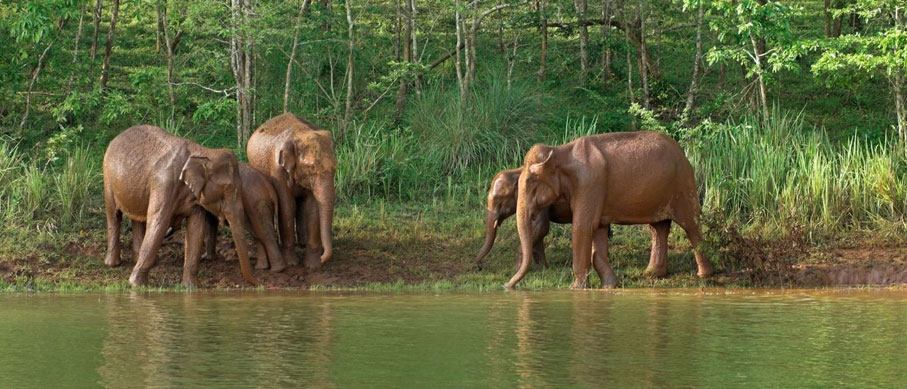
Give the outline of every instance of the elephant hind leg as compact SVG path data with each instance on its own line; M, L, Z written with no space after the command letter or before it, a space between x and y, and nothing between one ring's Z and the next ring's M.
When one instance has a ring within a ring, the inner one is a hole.
M122 219L122 212L118 209L112 189L105 182L105 189L104 193L105 203L105 211L107 227L107 250L105 258L105 265L109 267L117 267L120 263L120 247L119 236Z
M132 242L133 258L137 260L141 247L145 235L146 223L133 220L131 225L132 233Z
M204 210L198 209L187 219L185 236L184 251L184 266L182 280L182 286L189 288L198 288L198 277L199 263L205 243L208 228L207 224L206 213Z
M210 261L215 261L217 258L216 246L218 235L219 220L216 216L210 213L206 212L205 219L205 251L203 258Z
M306 219L305 210L303 202L303 197L296 198L296 211L295 220L297 244L298 247L302 248L306 246L307 240Z
M609 236L610 226L598 229L594 232L593 241L593 266L601 281L601 288L612 288L618 285L618 280L609 262Z
M671 219L658 222L649 225L652 237L650 259L649 263L645 271L645 274L657 277L663 277L667 275L667 241L671 226Z
M698 203L693 200L693 205L679 209L678 208L677 217L673 220L677 223L684 229L687 235L698 266L698 277L703 278L711 276L714 272L712 265L708 258L700 250L699 244L702 240L702 235L700 226L697 220L699 215L699 210Z

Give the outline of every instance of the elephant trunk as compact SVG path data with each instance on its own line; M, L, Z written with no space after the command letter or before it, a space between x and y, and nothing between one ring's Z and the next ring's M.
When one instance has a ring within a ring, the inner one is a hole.
M493 246L498 225L498 219L499 215L493 211L489 210L486 212L485 229L485 241L476 258L476 265L479 270L481 270L483 260Z
M517 224L522 253L522 260L519 268L516 274L505 284L505 288L512 289L526 274L529 270L533 255L532 228L532 220L533 214L532 209L532 204L528 199L529 195L524 193L525 185L520 185L520 192L518 197L517 212Z
M322 264L328 261L332 256L332 225L335 202L335 193L334 188L333 175L325 178L318 184L313 192L319 210L320 234L324 251L320 259Z
M239 261L242 276L245 282L252 286L257 286L258 283L253 274L248 253L248 246L246 238L246 228L244 220L245 214L243 206L237 195L235 201L230 205L226 206L224 210L225 216L229 223Z

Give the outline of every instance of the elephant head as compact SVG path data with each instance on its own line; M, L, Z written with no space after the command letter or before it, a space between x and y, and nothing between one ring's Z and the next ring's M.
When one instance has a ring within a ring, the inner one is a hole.
M554 148L542 145L535 145L528 152L519 178L516 215L522 253L522 260L518 271L504 287L511 288L525 276L532 260L532 219L540 209L548 207L557 201L563 195L561 182L565 179L560 171Z
M476 258L476 265L478 269L482 270L482 261L492 247L496 236L497 229L501 224L505 220L516 212L517 204L517 195L519 176L522 169L512 169L499 172L493 179L488 194L485 221L485 240L481 249Z
M228 221L230 226L244 280L251 285L257 285L249 260L247 243L245 238L246 230L244 223L244 209L242 201L242 187L237 159L233 153L223 148L205 153L193 154L186 161L182 168L179 178L189 189L195 197L200 205L209 212Z
M319 228L324 251L321 257L321 264L326 262L332 257L332 241L331 232L335 200L334 180L336 169L336 162L332 135L328 131L319 130L313 131L296 132L278 148L278 163L287 173L291 180L300 186L312 192L318 207L319 217Z

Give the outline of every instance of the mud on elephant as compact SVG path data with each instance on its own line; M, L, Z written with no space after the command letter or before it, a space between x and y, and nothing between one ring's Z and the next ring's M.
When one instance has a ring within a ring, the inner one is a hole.
M271 181L277 194L279 205L279 228L284 260L293 266L299 263L294 251L295 241L305 242L305 268L316 269L331 258L333 250L331 233L335 200L334 179L336 168L333 139L331 134L291 113L284 113L263 123L251 136L247 145L247 154L251 166L265 173Z
M518 183L517 222L523 256L520 268L504 287L512 288L524 277L532 260L533 217L560 200L567 201L572 212L572 241L574 280L573 288L585 288L590 263L602 279L602 287L614 287L618 279L609 264L607 228L612 224L650 224L653 234L652 252L647 272L659 276L667 275L667 237L672 221L677 223L687 232L697 263L699 277L706 277L714 273L711 264L697 247L702 239L698 221L700 209L692 167L677 142L666 135L654 132L627 132L587 136L557 147L534 145L527 154Z
M188 140L174 136L157 127L140 125L128 129L114 138L107 147L103 163L105 209L107 224L108 246L105 261L106 266L117 266L120 262L119 232L123 213L133 221L133 240L138 252L137 261L129 279L132 285L143 285L147 280L149 270L153 266L163 239L169 227L179 224L182 219L187 219L184 250L183 286L197 287L198 266L210 224L207 212L227 219L230 224L243 278L249 285L257 285L249 260L245 237L244 209L241 198L242 188L237 159L231 151L223 149L208 149Z

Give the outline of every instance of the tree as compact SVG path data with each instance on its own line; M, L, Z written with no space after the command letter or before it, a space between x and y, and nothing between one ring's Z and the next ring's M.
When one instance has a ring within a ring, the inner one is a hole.
M907 146L907 24L905 24L905 4L898 0L859 0L851 7L834 11L835 15L839 16L847 12L854 12L864 18L876 21L882 26L876 33L864 35L859 33L843 35L818 44L822 54L812 67L812 71L817 75L827 76L831 79L867 75L871 77L880 77L886 80L890 86L894 102L898 134L901 141Z
M105 46L105 53L101 71L100 86L101 90L105 89L109 78L110 65L110 61L112 53L112 45L113 45L115 29L118 17L120 0L113 0L111 20L107 32L107 40Z

